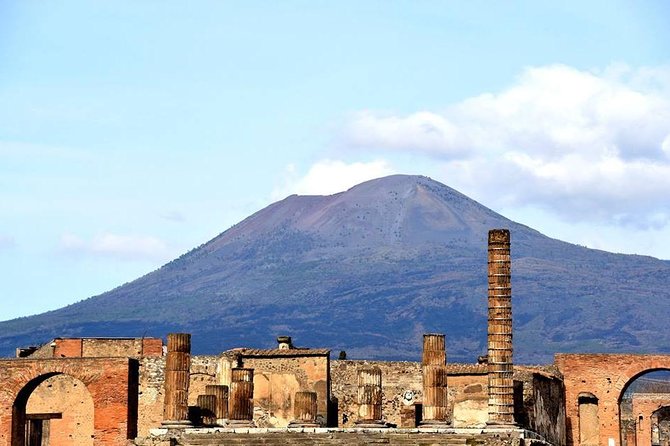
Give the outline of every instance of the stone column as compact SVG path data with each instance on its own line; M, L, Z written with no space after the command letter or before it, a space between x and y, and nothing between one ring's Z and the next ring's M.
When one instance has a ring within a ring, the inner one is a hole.
M233 359L227 356L222 356L219 360L219 366L217 370L217 374L218 384L228 386L230 386L231 382L231 371L234 366L234 362Z
M359 419L355 424L359 427L387 427L382 420L382 376L381 369L377 367L359 369L357 374L358 380L358 389Z
M215 426L217 423L216 408L217 410L217 399L216 395L209 395L198 395L197 400L197 405L200 411L200 416L203 426Z
M216 398L216 406L215 415L217 424L223 426L228 418L228 409L229 391L229 387L224 385L206 385L205 390L205 394L210 395L214 395Z
M421 427L444 427L447 425L448 413L448 390L446 360L445 335L441 334L424 334L423 341L422 367L423 371L423 392L422 417Z
M294 398L294 420L290 422L288 427L319 427L319 425L316 421L317 409L317 392L302 391L300 392L296 392Z
M506 229L494 229L489 231L488 240L488 390L489 424L502 425L514 425L514 405L512 345L511 269L510 248L510 232Z
M165 373L165 388L163 426L174 428L186 427L192 425L188 418L188 393L190 378L190 365L191 361L190 348L190 334L186 333L170 333L167 337L167 351Z
M254 370L249 368L234 368L231 372L231 383L229 395L229 410L230 424L237 426L253 426L253 378Z

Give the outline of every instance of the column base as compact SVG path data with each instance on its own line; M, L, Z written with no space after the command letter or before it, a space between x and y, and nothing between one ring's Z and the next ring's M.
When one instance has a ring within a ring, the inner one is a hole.
M355 428L386 428L389 426L382 420L359 420L354 423Z
M193 427L193 423L189 420L165 420L161 422L161 427L171 429L183 429Z
M289 423L287 427L290 428L319 428L322 426L321 425L315 422L307 422L296 420L294 420Z
M517 423L518 422L512 421L510 422L497 420L490 420L486 422L486 426L489 427L496 427L505 428L503 427L516 428L521 426Z
M451 427L451 425L448 421L438 420L422 420L419 425L418 427L419 429L424 428L438 428L438 429Z
M255 428L256 426L253 420L228 420L227 425L226 427L233 428Z

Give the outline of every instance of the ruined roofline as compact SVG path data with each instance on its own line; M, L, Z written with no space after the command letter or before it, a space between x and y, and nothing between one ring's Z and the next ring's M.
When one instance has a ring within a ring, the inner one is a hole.
M240 348L236 348L224 352L220 355L226 357L265 357L269 358L274 357L288 357L311 356L330 356L330 349L324 349L301 348L281 349L262 349Z
M50 342L57 340L118 340L129 340L152 339L161 339L163 338L152 336L130 336L126 337L120 336L121 337L103 336L84 336L80 337L57 337L53 338Z

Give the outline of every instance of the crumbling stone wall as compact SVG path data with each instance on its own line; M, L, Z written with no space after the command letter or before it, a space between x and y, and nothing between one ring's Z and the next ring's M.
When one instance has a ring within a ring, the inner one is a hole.
M293 408L293 400L296 392L303 391L317 392L317 421L323 425L327 424L331 389L329 385L330 363L328 352L323 351L315 355L308 350L294 350L275 350L248 352L241 356L242 365L247 368L254 368L254 420L259 427L285 427L294 419Z
M147 436L150 429L160 426L163 416L165 370L166 361L164 357L147 357L139 360L138 412L138 436Z
M382 416L384 420L400 427L414 427L414 417L415 404L422 401L422 383L421 362L397 362L350 360L337 360L331 362L331 379L332 399L337 402L338 426L343 427L351 427L358 420L357 381L357 371L362 368L379 367L382 373Z
M217 369L219 362L219 357L210 355L209 356L204 355L200 356L192 356L191 359L190 376L189 391L189 397L188 402L189 406L197 406L197 395L204 395L206 386L213 384L218 384L217 375Z
M392 361L337 360L331 363L332 397L337 399L338 411L338 425L344 427L352 426L357 419L358 410L356 373L359 368L375 366L382 370L382 413L384 420L399 427L415 428L416 412L421 410L423 380L420 362ZM464 411L472 410L476 412L483 411L478 418L484 420L488 409L486 404L468 405L472 401L486 402L487 388L487 367L477 364L447 364L449 393L449 413L454 414L454 404L460 404Z
M581 393L591 393L597 398L598 409L600 444L608 444L612 442L616 446L620 446L619 403L622 394L633 379L647 371L662 369L670 370L670 355L616 354L558 354L554 356L556 365L564 377L567 433L567 445L571 446L579 444L579 409L578 400Z
M533 373L532 378L532 399L525 401L525 407L531 406L527 412L528 417L526 426L531 430L538 433L550 442L559 446L564 446L566 443L566 423L564 393L564 389L562 380L555 376L548 375L541 373Z

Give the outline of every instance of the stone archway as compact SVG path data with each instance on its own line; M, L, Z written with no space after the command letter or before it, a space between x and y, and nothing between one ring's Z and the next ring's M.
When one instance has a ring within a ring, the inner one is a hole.
M93 402L93 409L90 415L93 421L92 444L96 446L123 446L127 444L127 439L135 437L137 430L137 379L138 365L136 360L125 358L69 358L67 359L18 359L0 360L0 382L4 383L0 391L0 446L26 446L26 420L25 411L30 395L43 383L53 377L60 375L68 375L84 384Z
M621 446L619 403L625 391L632 381L644 373L657 370L670 370L670 355L614 354L556 354L555 363L563 375L565 388L566 416L568 428L567 437L567 446L574 446L579 444L579 393L591 393L598 401L599 445Z
M26 389L33 389L27 397L21 391L14 405L18 410L18 416L25 419L25 439L26 446L40 446L45 443L51 446L92 446L94 430L93 421L94 406L92 397L85 384L77 379L66 374L57 374L49 377L40 376L33 381L40 383L35 387L30 382Z

